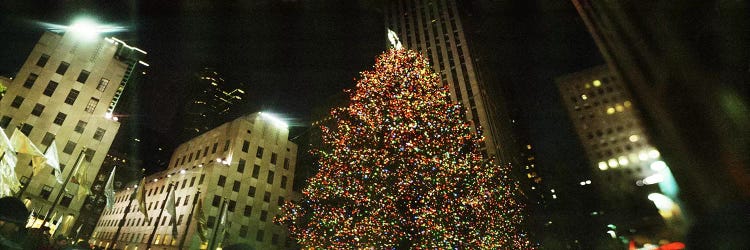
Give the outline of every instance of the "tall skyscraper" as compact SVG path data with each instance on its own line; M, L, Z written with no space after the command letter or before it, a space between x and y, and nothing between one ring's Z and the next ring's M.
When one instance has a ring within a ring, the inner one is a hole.
M67 176L73 169L78 159L82 158L81 166L87 167L87 176L79 180L88 186L95 177L120 125L112 116L117 103L139 61L147 53L115 38L108 38L85 36L74 29L63 34L44 32L16 76L8 86L7 91L0 102L0 125L8 135L18 129L43 151L47 150L54 139L57 145L63 176ZM63 226L57 233L68 234L77 217L86 195L77 195L78 184L70 182L64 192L48 167L32 177L31 167L27 167L28 159L21 155L16 169L17 175L24 186L22 198L29 207L46 214L59 196L59 203L50 214L64 215Z
M151 219L149 223L139 211L135 201L127 215L125 224L117 238L115 247L145 249L152 235L152 246L167 249L177 249L180 245L185 249L198 249L197 224L201 221L206 221L208 241L246 243L257 249L276 249L287 248L293 244L285 228L272 222L286 200L290 200L297 156L297 145L287 140L289 131L286 124L270 114L258 112L238 118L206 132L178 146L172 155L168 169L147 177L145 186L147 210ZM111 245L119 223L123 216L133 189L118 191L115 207L103 213L93 234L92 243L101 246ZM175 192L175 216L165 212L158 217L170 192ZM177 235L172 235L172 223L177 223Z
M607 228L602 224L603 234L605 230L614 238L624 236L630 239L649 239L637 244L658 244L660 240L681 240L684 224L682 212L678 206L677 194L678 190L668 166L662 161L659 151L654 147L648 134L643 127L641 115L634 102L633 97L623 82L612 74L605 65L560 77L556 79L563 100L594 175L592 179L571 180L580 182L581 186L592 185L600 190L604 202L603 207L602 221L611 226ZM673 207L664 207L662 201L669 201ZM592 208L594 215L601 213L596 208Z
M485 144L481 149L489 155L497 157L499 162L507 163L511 161L512 150L508 148L508 130L502 126L502 107L493 99L501 98L486 87L479 77L469 49L456 2L452 0L393 0L388 3L385 10L385 26L398 34L401 42L405 48L418 51L428 58L434 71L440 75L444 85L448 85L452 100L460 103L467 109L467 119L471 121L475 130L481 130L485 138Z
M716 214L749 204L750 196L750 129L750 99L747 88L750 77L748 60L750 39L746 32L749 19L747 3L742 1L701 1L688 3L681 1L661 1L657 4L646 4L630 1L607 1L571 0L577 10L613 74L624 81L640 105L646 129L651 131L653 142L658 145L665 159L673 168L675 177L685 194L685 204L693 221L711 221L717 218ZM738 231L733 228L721 232L714 230L716 237L699 241L693 248L716 248L716 244L727 244L727 235ZM747 238L739 234L736 239Z
M192 138L225 122L237 112L236 108L243 103L246 96L243 84L228 83L216 70L209 68L205 68L195 75L195 81L198 85L198 91L194 94L183 108L179 118L182 129L183 139L187 139Z

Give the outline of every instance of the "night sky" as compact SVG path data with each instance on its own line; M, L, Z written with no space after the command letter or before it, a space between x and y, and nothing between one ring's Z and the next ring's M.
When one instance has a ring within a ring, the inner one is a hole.
M269 110L283 115L294 125L303 126L310 121L310 111L329 97L353 86L359 71L370 69L375 58L386 46L383 16L376 1L53 1L4 1L0 4L3 14L0 23L0 74L13 77L44 29L36 21L67 25L78 15L88 15L102 22L125 26L127 31L112 35L148 52L145 61L151 65L146 71L146 76L123 97L134 107L123 120L123 127L139 123L168 136L173 132L174 106L183 103L186 96L197 87L187 85L188 79L202 67L214 67L230 82L244 82L249 88L250 105L243 108L250 112ZM532 144L536 146L539 166L547 166L546 175L550 176L569 171L582 171L584 162L582 152L560 101L554 82L555 77L604 63L570 1L540 0L535 1L464 1L473 14L465 22L477 60L488 69L484 73L484 79L500 86L508 98L512 113ZM569 180L574 185L579 180Z

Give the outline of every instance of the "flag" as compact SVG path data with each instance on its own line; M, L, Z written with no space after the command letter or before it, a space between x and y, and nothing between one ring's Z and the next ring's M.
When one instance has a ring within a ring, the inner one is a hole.
M57 182L61 184L63 183L63 179L60 167L59 159L56 144L54 140L53 140L50 145L47 149L47 152L45 152L46 162L47 165L54 169L54 174Z
M0 154L3 157L0 157L0 197L10 196L14 193L20 190L21 185L16 176L15 169L16 164L17 160L15 152L12 147L10 141L4 131L0 128Z
M171 218L170 219L172 226L172 230L173 236L177 237L177 233L176 216L177 218L175 203L175 191L177 190L172 190L169 195L166 205L166 211L170 214Z
M197 206L198 206L196 213L197 225L197 233L203 243L207 241L206 234L207 227L206 223L206 219L204 214L202 200L199 199Z
M77 195L79 196L83 196L87 195L91 193L89 189L91 183L88 179L88 164L84 163L83 159L84 155L81 153L77 162L77 166L71 171L75 171L72 178L71 182L78 184L78 188Z
M137 200L139 208L139 210L143 215L146 221L147 220L150 224L150 219L147 212L146 202L145 197L146 199L145 182L145 177L143 177L138 186L136 191L136 195L135 199Z
M110 211L113 207L115 202L115 194L113 185L114 181L114 177L116 169L116 166L113 168L108 180L105 185L104 190L104 194L106 198L106 209Z
M17 153L30 155L32 159L33 174L36 175L43 167L46 161L45 157L42 153L32 142L28 137L16 129L11 136L10 140L12 147Z

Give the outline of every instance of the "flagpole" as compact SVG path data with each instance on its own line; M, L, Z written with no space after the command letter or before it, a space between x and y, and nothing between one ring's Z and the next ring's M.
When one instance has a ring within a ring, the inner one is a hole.
M163 213L168 199L169 199L170 192L172 192L172 188L173 184L174 183L170 182L168 188L168 192L165 199L162 203L160 210L160 212L155 221L154 229L149 237L149 239L147 245L145 249L150 249L152 244L153 244L154 236L155 235L157 230Z
M224 197L223 196L222 203L222 204L219 211L219 215L216 220L214 226L212 239L209 245L208 250L210 250L215 249L216 245L216 239L220 222L219 221L222 217L225 212L225 208L227 204L226 198Z
M184 244L187 237L190 225L196 205L199 199L201 193L199 188L196 193L193 201L191 210L187 219L186 226L185 230L179 244L178 249L183 249Z
M45 216L45 220L49 217L50 213L54 210L62 195L63 194L68 183L73 174L77 171L81 164L82 159L84 155L84 151L86 150L86 147L84 147L79 154L79 155L74 165L74 168L71 170L66 178L51 207L47 212ZM79 183L79 185L83 185L83 183ZM33 170L32 172L32 178L33 176ZM29 183L31 183L30 180Z

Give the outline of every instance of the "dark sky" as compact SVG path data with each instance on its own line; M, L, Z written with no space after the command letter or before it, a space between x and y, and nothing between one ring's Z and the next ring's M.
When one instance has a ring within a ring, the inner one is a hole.
M75 16L83 14L95 17L101 22L124 26L129 30L113 35L150 53L144 60L150 64L146 77L133 86L124 98L136 107L122 123L139 122L170 135L175 108L195 86L186 84L193 73L205 66L216 68L229 81L246 83L251 102L246 111L270 110L282 114L293 124L307 124L311 108L344 89L352 87L359 71L369 69L380 52L385 49L385 34L383 18L375 1L115 1L2 1L0 5L3 15L0 20L0 74L13 76L44 29L34 21L68 25ZM560 102L553 78L603 63L590 37L570 2L554 0L522 1L499 1L477 0L464 2L470 8L470 31L477 59L486 67L485 78L505 91L513 111L532 144L536 145L540 165L567 172L582 164L581 152Z

